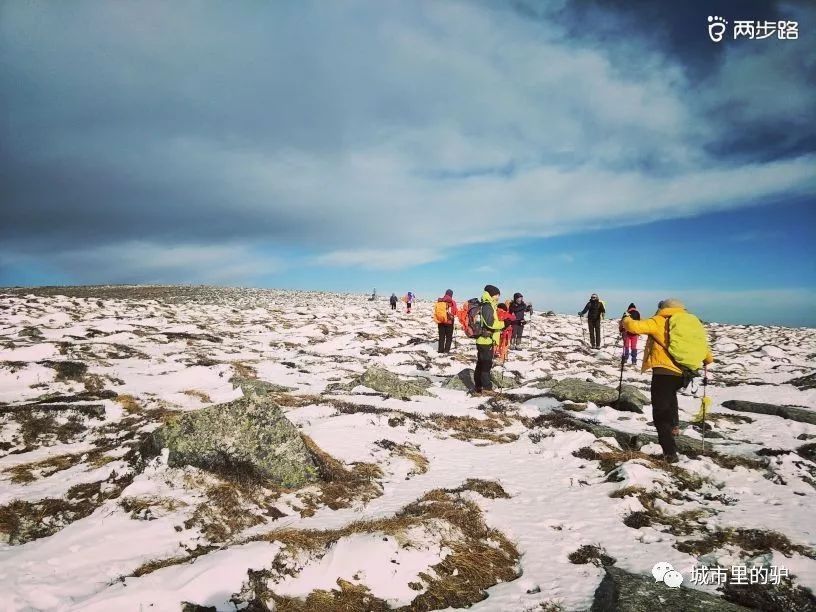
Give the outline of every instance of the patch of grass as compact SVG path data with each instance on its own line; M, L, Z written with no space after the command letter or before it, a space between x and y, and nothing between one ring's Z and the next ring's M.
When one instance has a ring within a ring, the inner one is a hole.
M464 539L442 542L452 552L432 568L433 574L420 572L421 583L414 584L415 589L426 589L410 603L410 610L426 610L469 607L487 596L486 590L500 581L513 581L520 575L518 567L519 552L503 534L486 526L477 505L443 490L432 490L391 518L354 522L341 529L324 531L311 530L307 531L287 530L272 532L258 539L282 542L290 550L321 551L341 538L360 533L383 533L394 535L401 533L412 527L434 521L444 521L458 529ZM372 597L365 586L338 582L339 590L312 592L305 601L280 596L269 590L266 573L258 573L253 581L255 597L262 601L274 602L275 610L342 610L355 611L388 609L383 601Z
M579 548L568 555L568 560L574 564L592 564L598 567L615 565L616 559L608 555L603 547L599 545L583 545Z
M728 544L737 546L746 552L754 556L776 550L789 557L795 552L812 559L816 559L816 550L805 546L794 544L783 534L770 530L748 529L725 529L705 534L703 538L696 540L688 540L676 543L674 547L681 551L698 556L712 552Z
M187 505L184 501L171 498L151 497L125 497L118 503L126 512L130 513L130 518L138 520L152 520L156 518L154 509L158 508L167 512L172 512L179 508Z
M56 381L62 382L67 381L83 382L83 379L87 373L88 367L86 363L71 361L53 361L48 360L40 362L40 364L54 369L56 373Z
M454 489L444 489L449 493L460 493L466 491L473 491L488 499L510 499L510 497L499 483L487 480L468 478L461 486Z
M646 489L642 487L630 485L617 490L610 493L609 496L611 498L624 498L631 495L636 496L646 493Z
M141 405L137 402L134 396L127 394L117 396L115 401L120 404L126 413L135 415L143 412Z
M244 363L239 361L235 361L230 364L231 365L236 376L242 378L246 378L257 379L257 370L253 367Z
M250 511L249 507L247 490L229 482L225 482L209 488L206 492L207 501L199 506L190 518L184 524L185 528L200 527L203 534L211 542L225 542L234 535L245 529L264 523L264 518Z
M199 399L203 403L213 403L209 395L204 392L197 390L186 390L182 392L185 395Z
M82 454L64 454L48 458L40 461L17 465L3 472L11 475L11 482L18 484L27 484L41 478L47 477L55 473L72 467L81 462ZM34 472L40 472L39 476L35 476Z
M415 467L409 472L408 477L428 472L429 463L427 459L421 452L420 448L410 443L400 444L395 443L389 440L382 440L375 443L379 446L386 449L395 455L401 456L411 461Z

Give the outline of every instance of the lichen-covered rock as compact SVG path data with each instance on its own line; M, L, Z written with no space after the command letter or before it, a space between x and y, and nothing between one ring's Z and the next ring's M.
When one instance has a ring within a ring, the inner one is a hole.
M729 400L722 403L722 406L731 410L735 411L776 416L786 419L816 425L816 411L790 406L754 402L738 400Z
M443 384L443 388L448 389L471 391L475 389L474 382L474 370L471 368L465 368L455 375ZM507 375L503 376L501 372L494 368L491 372L491 380L495 389L510 389L518 387L519 383L514 377Z
M234 388L240 387L245 394L250 394L265 395L268 393L282 393L294 391L292 388L275 384L255 378L233 376L230 381Z
M357 382L359 384L392 397L429 396L433 395L427 390L431 385L431 381L423 378L413 378L409 380L403 380L396 375L382 368L374 366L368 369L360 376Z
M649 403L649 399L638 389L629 385L623 385L619 399L617 389L596 383L573 378L567 378L555 382L550 388L549 394L560 401L571 401L577 403L584 403L591 402L597 405L613 407L618 410L642 413L643 406Z
M596 590L591 612L651 612L655 610L682 610L686 612L742 612L750 609L728 602L723 599L698 590L685 587L671 588L661 582L656 582L653 577L634 574L613 566L605 567L605 576Z
M142 449L144 455L152 456L168 448L168 465L175 467L189 465L230 475L263 479L287 488L299 487L317 479L317 468L297 429L283 414L280 408L263 395L251 394L236 401L209 407L182 415L153 432Z

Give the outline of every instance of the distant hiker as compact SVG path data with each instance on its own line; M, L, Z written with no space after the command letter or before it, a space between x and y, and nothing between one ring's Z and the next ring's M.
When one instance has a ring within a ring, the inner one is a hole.
M501 332L499 343L494 350L494 356L502 362L506 360L507 354L511 344L515 328L515 324L516 317L511 313L506 304L502 303L497 305L497 315L500 321L504 321L505 327Z
M625 333L649 335L645 348L642 371L652 369L651 398L653 417L664 459L672 463L678 461L677 448L674 436L679 434L679 420L677 392L690 382L693 371L713 362L705 330L698 318L687 312L682 302L676 299L670 298L659 302L657 314L646 320L637 320L627 312L620 321L620 330Z
M631 363L636 366L637 360L637 354L638 336L639 335L627 332L623 332L623 351L622 360L624 364L631 355ZM638 321L642 318L634 303L630 303L627 309L627 313L633 320Z
M524 300L522 294L517 292L513 296L513 300L509 305L509 312L513 315L514 319L512 323L512 335L511 348L520 349L523 329L526 324L525 317L525 313L532 313L532 305L528 305Z
M449 288L443 296L436 301L434 308L434 320L438 325L439 338L438 341L438 353L449 353L452 342L454 327L454 321L458 312L456 303L453 299L453 291Z
M581 312L579 312L579 316L587 315L587 322L589 330L591 348L596 349L600 349L601 335L601 327L600 325L601 319L605 314L605 307L599 299L597 294L592 293L589 301Z
M369 299L369 301L375 301L377 296L376 292L376 288L375 288L372 293Z
M474 376L475 395L493 395L496 393L492 390L491 371L493 365L494 349L500 342L500 332L506 325L498 318L497 307L501 291L493 285L486 285L480 301L479 319L480 319L481 332L476 339L477 353L477 359Z
M398 302L398 298L395 293L392 293L390 300L391 310L396 310Z
M407 313L411 313L411 311L415 298L414 294L412 292L408 292L406 296L405 295L406 311Z

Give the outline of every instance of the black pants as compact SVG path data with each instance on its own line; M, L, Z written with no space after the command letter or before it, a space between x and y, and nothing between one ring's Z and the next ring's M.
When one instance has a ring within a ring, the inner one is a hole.
M517 346L521 344L523 332L524 325L520 322L513 322L512 325L512 343Z
M392 310L396 310L397 306L397 304L398 303L394 302L390 304L392 305L391 306Z
M589 331L590 341L592 348L600 348L601 336L601 331L600 318L596 319L588 319L588 323Z
M452 342L454 326L453 323L448 324L440 323L438 326L439 333L438 348L438 353L446 353L450 352Z
M485 345L477 344L477 359L474 376L474 385L477 392L484 390L492 390L492 382L490 376L493 363L494 353L492 345Z
M674 455L678 452L674 437L671 432L672 428L679 425L679 419L677 393L683 386L683 377L663 374L653 374L651 386L651 400L653 412L653 419L658 435L658 439L663 451L664 455Z

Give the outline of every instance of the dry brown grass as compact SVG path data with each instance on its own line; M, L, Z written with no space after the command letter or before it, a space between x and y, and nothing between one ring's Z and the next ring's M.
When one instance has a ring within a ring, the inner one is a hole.
M378 481L383 476L382 471L376 464L364 463L356 463L349 469L336 459L324 451L308 436L301 435L318 469L320 481L297 496L305 506L300 510L301 516L312 516L320 506L326 506L333 510L349 507L356 502L365 503L382 494L382 488Z
M136 519L143 520L155 518L155 514L154 509L158 508L166 512L171 512L181 507L187 506L186 502L177 499L150 496L146 497L125 497L118 503L126 512L130 513L131 518Z
M140 404L136 400L134 396L127 394L117 396L115 401L120 404L125 411L129 414L140 414L143 410Z
M10 474L12 483L19 484L27 484L41 478L47 477L55 473L72 467L81 462L82 454L65 454L48 458L40 461L22 464L7 469L3 473ZM36 476L34 472L41 472Z
M209 395L204 392L197 390L186 390L182 392L185 395L199 399L203 403L213 403Z
M795 552L812 559L816 559L816 550L809 547L792 543L785 535L771 530L747 529L725 529L705 534L701 539L678 542L675 546L679 551L697 555L707 554L728 544L735 545L752 555L770 552L776 550L789 557Z
M451 607L467 607L486 598L486 590L500 581L512 581L520 575L518 567L519 552L503 534L485 526L479 507L472 502L445 490L433 490L391 518L354 522L339 530L283 530L272 532L258 539L283 543L289 552L306 551L313 553L325 550L328 545L352 534L367 533L383 533L396 536L413 527L435 521L443 521L457 528L463 539L442 542L452 552L432 568L433 573L420 573L421 582L411 586L418 591L424 589L404 610L430 610ZM355 585L338 580L339 589L312 592L305 600L279 596L268 589L266 580L254 580L256 598L274 602L276 610L303 611L307 610L330 611L339 610L360 611L389 609L384 601L373 597L364 585ZM480 486L487 491L494 487Z
M206 494L207 501L199 505L190 518L184 522L185 528L199 527L206 538L211 542L226 542L236 534L246 529L266 522L264 518L252 510L258 511L260 497L253 496L250 490L231 482L223 482L207 489Z
M255 379L257 378L257 371L254 367L239 361L235 361L230 364L232 366L235 376L242 378Z

